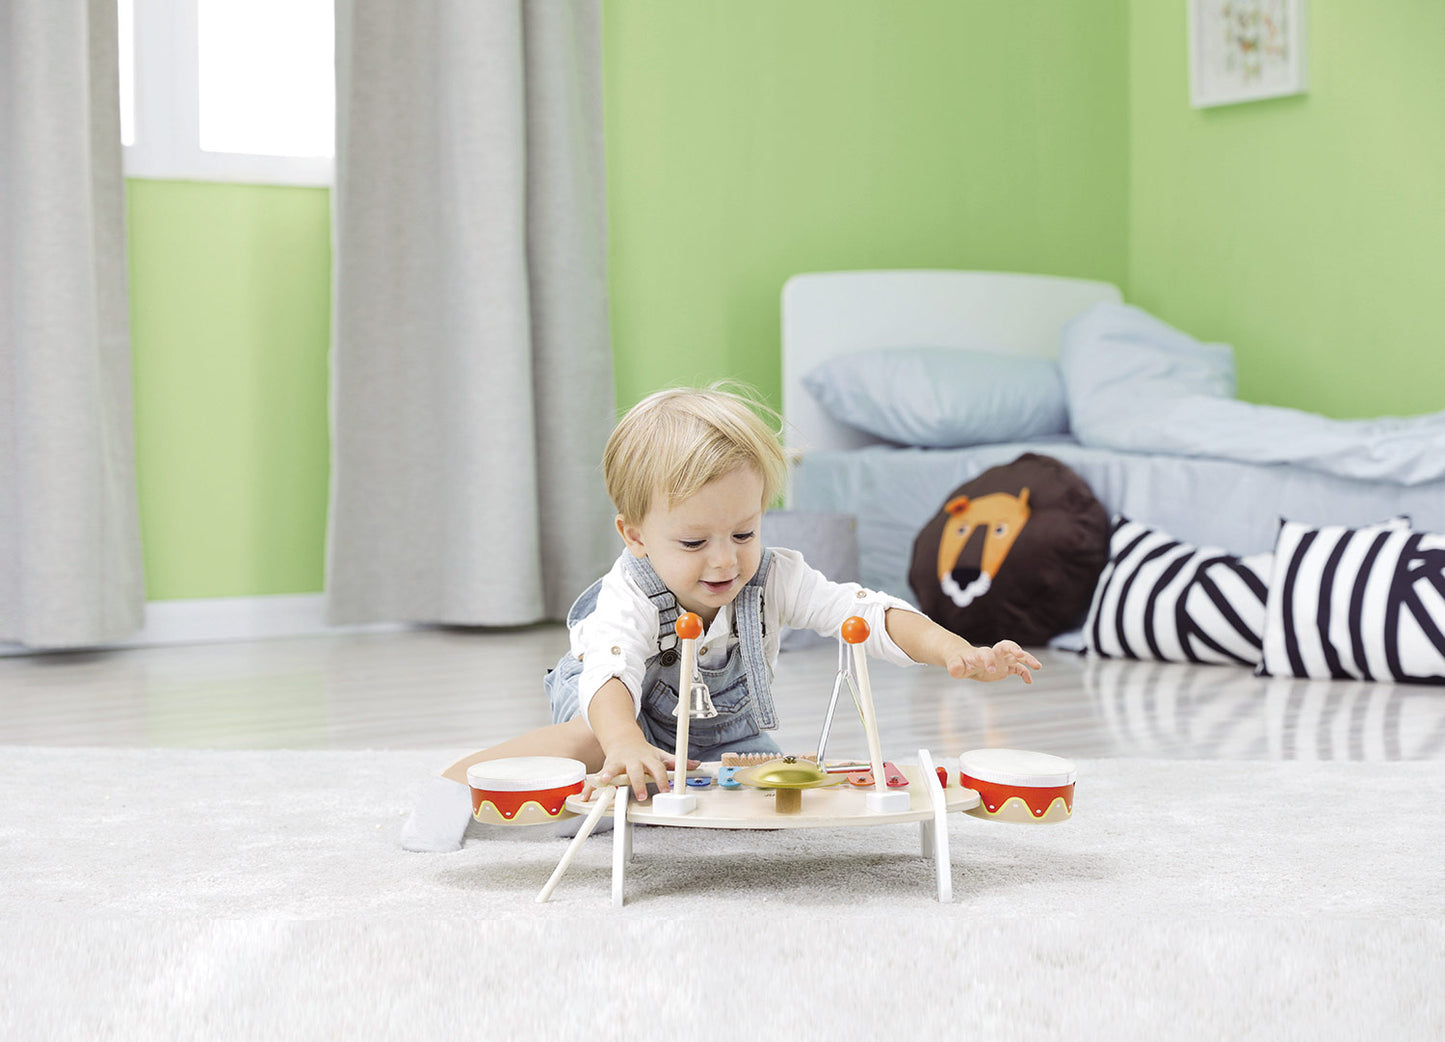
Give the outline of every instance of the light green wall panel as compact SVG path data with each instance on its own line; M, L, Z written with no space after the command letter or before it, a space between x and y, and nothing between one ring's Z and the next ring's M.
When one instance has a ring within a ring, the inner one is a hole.
M1127 267L1127 9L1125 0L999 2L983 0L605 0L603 21L612 328L619 407L669 383L739 377L779 402L779 294L786 277L801 271L856 268L943 267L1034 271L1123 281Z
M783 280L798 271L858 267L969 267L1071 274L1122 282L1127 272L1127 9L1125 0L998 2L990 0L604 0L604 41L612 315L619 404L625 406L665 383L734 377L754 384L776 404L780 377L778 300ZM132 180L128 186L139 471L148 592L153 599L315 592L323 585L328 458L329 216L325 190Z
M1445 5L1434 0L1312 2L1308 12L1308 92L1302 96L1201 110L1189 108L1185 2L1132 2L1130 9L1130 132L1131 178L1128 297L1199 338L1229 342L1236 348L1241 398L1350 418L1445 409L1445 309L1439 304L1445 274Z
M1445 277L1445 65L1445 5L1426 0L1310 4L1308 95L1201 111L1189 109L1184 0L1030 0L603 0L612 321L620 406L670 382L740 377L778 401L778 291L793 272L836 268L932 266L1053 272L1123 282L1129 298L1195 335L1237 347L1242 397L1354 417L1445 409L1445 311L1434 302ZM322 589L328 464L329 213L325 190L135 181L128 188L141 506L149 593L153 599L311 592Z
M329 445L327 416L330 285L329 191L314 189L131 180L127 186L138 471L148 597L152 600L313 592L322 590Z

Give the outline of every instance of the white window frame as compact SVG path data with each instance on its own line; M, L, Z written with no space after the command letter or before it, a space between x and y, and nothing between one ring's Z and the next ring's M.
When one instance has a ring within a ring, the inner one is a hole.
M134 0L134 129L135 143L123 147L125 176L133 178L311 186L330 186L335 182L333 157L298 157L212 152L200 148L198 11L197 0Z

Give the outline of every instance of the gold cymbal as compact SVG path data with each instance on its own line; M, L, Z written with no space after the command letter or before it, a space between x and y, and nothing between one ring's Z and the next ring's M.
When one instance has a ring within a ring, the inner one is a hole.
M745 768L735 773L735 780L742 784L761 789L806 789L840 784L847 779L843 774L830 774L815 763L792 756L787 756Z

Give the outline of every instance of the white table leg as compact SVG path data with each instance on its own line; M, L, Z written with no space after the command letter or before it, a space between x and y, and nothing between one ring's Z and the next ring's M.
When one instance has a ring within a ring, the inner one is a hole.
M623 907L624 899L625 864L630 857L630 831L627 819L627 811L629 806L630 790L627 786L618 786L614 805L614 840L612 886L612 902L614 907Z
M580 846L592 832L609 805L612 803L616 790L608 787L597 794L595 803L564 853L556 868L535 900L539 903L546 902L561 879Z
M939 781L931 755L926 749L919 749L919 761L934 813L932 828L933 848L938 888L938 901L945 903L952 901L951 881L951 864L948 840L946 797L942 786Z

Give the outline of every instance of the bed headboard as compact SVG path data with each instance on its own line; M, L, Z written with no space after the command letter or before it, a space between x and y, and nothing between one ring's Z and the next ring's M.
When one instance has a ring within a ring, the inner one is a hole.
M1097 301L1122 301L1120 290L1111 284L1063 277L1010 273L940 270L893 270L808 273L791 277L782 289L782 406L786 421L784 439L790 457L805 451L860 447L877 439L836 422L823 413L800 381L811 368L830 357L863 350L894 347L990 345L993 349L1055 358L1062 326Z

